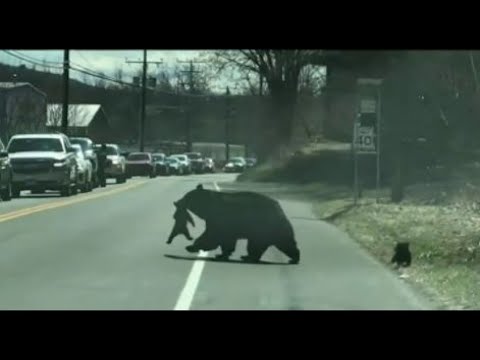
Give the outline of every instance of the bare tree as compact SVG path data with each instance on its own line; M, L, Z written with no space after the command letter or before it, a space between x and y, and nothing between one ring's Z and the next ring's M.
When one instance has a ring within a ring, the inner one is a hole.
M34 98L29 94L22 94L18 95L13 95L8 98L6 105L6 120L3 126L4 128L6 139L17 133L38 132L45 128L45 118L42 114L42 107L40 102L34 100Z
M118 66L115 70L114 72L114 76L115 80L122 81L123 81L124 71L123 73L123 68L122 66Z
M277 150L283 145L288 145L291 138L294 119L295 107L298 96L302 70L308 65L312 64L312 58L317 55L321 51L301 50L224 50L215 52L214 59L219 71L231 70L240 72L244 74L257 74L264 79L268 90L268 95L271 101L271 115L267 121L267 127L273 127L273 136L274 136L268 149Z
M165 70L162 70L158 72L157 77L158 82L157 85L160 90L169 91L173 91L174 87L172 83L173 74Z
M47 112L48 126L55 128L60 128L62 124L62 115L63 111L62 108L62 104L49 104ZM85 110L79 106L70 105L68 109L68 126L74 126L78 125L82 123L84 118L87 114Z
M101 78L97 78L95 82L95 86L101 88L106 88L106 83L105 79ZM104 76L106 75L102 72L98 73L102 76Z

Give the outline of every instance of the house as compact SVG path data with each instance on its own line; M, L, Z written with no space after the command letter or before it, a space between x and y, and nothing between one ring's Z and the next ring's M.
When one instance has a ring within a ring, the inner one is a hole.
M47 95L29 83L23 82L0 82L0 138L6 143L12 135L22 133L40 133L46 131L47 103Z
M70 104L68 108L68 136L76 136L89 137L95 142L108 142L112 140L112 131L109 125L107 117L105 112L100 104ZM47 119L46 123L49 131L61 131L62 116L63 108L62 104L48 104L47 113Z

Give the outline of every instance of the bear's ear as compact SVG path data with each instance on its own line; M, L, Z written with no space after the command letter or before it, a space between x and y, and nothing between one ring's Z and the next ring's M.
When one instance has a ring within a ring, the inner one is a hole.
M198 184L196 188L198 190L203 190L203 185L202 184Z

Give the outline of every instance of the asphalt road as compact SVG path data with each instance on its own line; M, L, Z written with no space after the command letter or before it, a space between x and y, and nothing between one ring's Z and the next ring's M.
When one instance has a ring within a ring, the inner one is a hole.
M54 195L29 196L6 203L0 202L0 309L81 309L240 310L337 309L341 310L374 309L429 309L430 305L387 269L373 259L343 233L332 226L314 219L308 204L288 201L281 203L293 224L302 254L300 265L287 265L287 257L272 248L262 258L263 264L245 264L238 260L245 252L245 241L240 241L230 263L211 261L218 250L193 256L184 249L190 242L178 236L170 246L165 243L173 222L173 202L201 182L207 187L226 186L235 176L222 174L150 179L136 178L124 184L111 186L69 198L61 198ZM198 218L191 234L197 236L203 231L204 225Z

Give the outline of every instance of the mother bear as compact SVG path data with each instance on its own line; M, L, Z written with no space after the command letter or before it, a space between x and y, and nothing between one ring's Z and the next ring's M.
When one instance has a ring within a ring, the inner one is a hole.
M189 192L182 198L174 203L177 208L187 209L206 222L205 232L190 245L185 248L190 252L207 251L221 247L222 253L219 258L228 259L234 251L237 239L247 239L247 256L242 256L243 261L258 262L269 246L274 246L289 257L291 264L298 264L300 259L300 252L297 246L292 225L277 201L261 194L250 192L221 192L204 189L202 185L198 185L196 189Z

